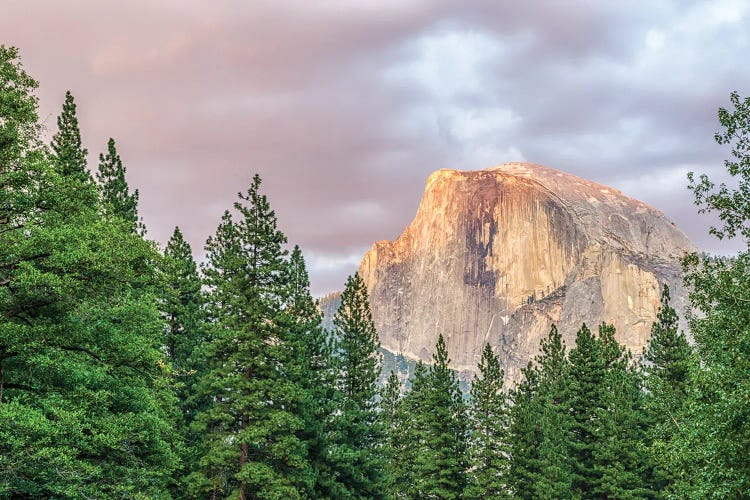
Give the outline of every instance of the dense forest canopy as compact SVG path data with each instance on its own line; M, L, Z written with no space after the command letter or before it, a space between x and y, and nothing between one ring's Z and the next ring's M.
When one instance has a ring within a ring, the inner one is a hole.
M178 227L163 250L145 238L146 228L138 213L139 192L128 187L125 165L112 138L104 145L95 177L90 173L73 95L67 92L51 144L44 144L35 95L36 81L24 71L17 49L0 46L0 498L369 498L447 499L524 498L741 498L750 496L750 251L744 251L729 260L689 254L683 262L692 305L689 336L682 332L666 286L647 350L639 360L618 343L611 325L581 326L573 346L566 346L554 326L516 387L503 387L503 368L490 347L486 345L468 397L462 395L441 334L430 364L418 363L408 386L391 371L384 386L377 384L383 364L364 281L356 274L348 278L330 331L324 328L299 246L290 250L257 174L224 214L205 246L207 260L199 266ZM711 230L718 238L750 239L750 101L733 92L728 109L720 109L717 142L730 148L726 167L737 186L715 185L707 176L689 176L699 211L717 211L721 224Z

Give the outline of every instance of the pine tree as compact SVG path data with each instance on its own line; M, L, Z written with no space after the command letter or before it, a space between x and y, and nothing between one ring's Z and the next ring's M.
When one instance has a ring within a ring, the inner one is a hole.
M657 494L653 489L653 464L648 454L644 453L647 424L648 419L643 407L643 395L641 378L634 365L629 351L615 339L615 329L612 325L602 324L599 329L598 343L605 362L606 371L598 417L599 427L595 432L596 440L594 452L595 469L600 479L594 490L596 498L652 498Z
M596 432L600 425L601 409L606 371L605 361L595 337L585 324L577 331L575 348L569 354L571 369L571 402L574 440L572 450L574 461L574 490L584 498L591 498L600 478L595 466L594 452L597 437Z
M178 369L191 370L191 357L195 348L202 342L204 325L203 298L201 290L201 279L189 244L185 239L179 227L175 227L172 235L165 248L164 255L160 265L164 284L161 309L166 323L165 334L165 344L168 358Z
M570 406L570 365L566 355L565 347L558 329L553 324L547 338L541 342L540 353L523 371L524 378L512 392L511 420L509 434L511 461L509 475L515 498L542 499L568 498L572 497L573 465L571 458L573 434L572 430L573 424Z
M153 246L101 218L96 206L81 201L95 197L94 185L73 183L53 166L39 139L35 99L31 93L36 85L17 61L17 51L0 47L0 181L0 226L0 256L0 376L0 497L85 497L162 496L178 463L172 429L175 409L160 348L161 324L154 298L156 286ZM80 195L89 189L93 197Z
M486 343L478 367L480 376L473 381L471 389L471 403L469 410L470 431L469 450L469 461L471 469L471 480L466 492L466 498L509 498L508 475L509 458L508 441L508 411L506 394L503 389L504 373L499 360L494 354L490 346Z
M287 302L284 312L287 322L288 337L295 355L294 363L291 367L295 379L305 392L300 412L304 422L304 430L302 437L307 444L308 458L314 479L310 484L309 496L313 498L327 498L335 488L331 472L333 467L329 455L329 446L328 437L334 398L335 376L333 361L332 344L328 334L322 327L322 317L317 304L310 292L309 278L301 250L295 245L290 257L287 276L285 280L289 290Z
M385 385L382 390L380 407L381 411L382 426L384 431L383 456L384 460L384 474L385 478L384 483L389 497L395 497L399 487L394 483L398 473L398 465L402 457L399 456L400 440L398 434L398 430L400 426L398 410L401 397L401 384L399 379L395 372L391 371Z
M420 471L417 466L418 459L424 461L426 456L431 453L428 443L428 438L431 428L432 415L429 414L430 409L428 405L430 388L429 371L421 360L416 363L415 368L411 381L411 389L402 396L398 402L394 414L392 427L388 438L391 448L388 453L389 459L386 469L389 473L389 487L388 492L390 498L407 498L411 499L424 498L424 481Z
M201 453L195 448L200 436L190 430L190 425L198 412L205 410L210 399L196 393L196 383L203 373L205 364L201 358L200 348L205 341L207 328L201 288L201 279L190 247L179 228L175 227L173 234L167 244L159 264L161 282L160 293L160 310L164 325L164 343L167 359L171 363L174 375L174 390L182 413L179 428L185 442L181 454L183 465L182 478L197 469L197 458ZM181 480L175 484L174 493L178 494L185 489Z
M650 460L639 453L642 447L641 437L645 430L645 421L642 409L642 395L637 375L631 366L631 355L616 341L614 327L604 324L599 327L599 336L595 337L584 324L577 334L576 345L569 356L571 366L570 401L573 419L571 455L574 461L574 491L583 498L644 498L655 494L649 488Z
M288 297L286 252L282 247L287 238L277 229L276 217L265 195L260 194L260 177L256 175L246 193L233 205L239 217L236 222L229 211L225 212L214 236L209 238L206 245L207 263L203 269L208 293L208 308L212 322L211 339L204 351L208 366L199 383L200 392L212 398L210 407L198 415L193 423L193 431L203 433L200 469L190 477L191 492L199 496L233 496L240 499L255 498L301 498L310 486L311 476L305 441L301 438L305 424L301 412L302 389L293 377L293 345L284 329L286 322L283 309Z
M462 497L466 483L465 471L467 467L466 456L467 431L466 426L466 410L455 373L449 368L450 361L444 339L441 334L437 342L432 364L422 382L415 378L415 385L419 382L422 387L416 387L418 399L409 402L417 404L412 415L408 415L405 424L415 426L416 441L412 441L417 447L413 460L410 464L412 484L406 486L410 498L428 498L455 499Z
M92 183L93 179L87 168L87 157L88 151L82 147L80 132L74 99L70 91L67 90L61 114L57 117L58 132L53 136L51 147L53 152L52 161L57 171L64 177L69 177L83 183Z
M139 193L137 189L131 193L125 177L126 170L117 151L114 139L110 138L107 145L107 153L99 155L99 168L96 176L99 183L102 198L106 211L110 214L120 218L128 223L134 232L145 235L145 227L138 214Z
M655 477L651 480L654 488L658 491L665 492L673 487L675 480L673 468L668 459L668 450L674 434L680 431L675 422L688 396L691 372L695 365L693 350L682 333L678 331L678 317L670 302L669 288L664 285L661 297L661 306L657 316L657 320L652 326L650 340L642 360L642 369L645 375L644 384L646 390L645 407L649 419L648 426L649 451L655 466Z
M335 411L334 431L336 435L332 449L335 458L337 479L346 491L345 495L352 498L380 498L383 494L382 461L379 450L383 433L378 416L377 402L378 390L377 383L380 372L381 360L378 350L380 345L370 309L366 285L358 273L348 277L341 299L341 305L334 317L338 374L337 387L340 393Z

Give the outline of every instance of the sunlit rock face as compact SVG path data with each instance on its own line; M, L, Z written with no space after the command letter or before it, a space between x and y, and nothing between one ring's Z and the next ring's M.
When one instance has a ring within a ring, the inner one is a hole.
M535 164L511 163L479 171L440 170L430 176L416 217L397 240L376 242L363 259L359 271L369 289L373 315L384 348L407 357L429 361L439 333L444 334L454 369L474 372L484 344L488 341L504 363L508 379L518 380L521 370L534 355L553 322L557 324L568 346L573 346L576 331L584 321L593 328L603 321L616 325L618 338L637 355L645 347L658 308L661 284L669 284L678 311L686 306L686 292L681 284L680 257L695 250L688 238L659 211L611 188Z

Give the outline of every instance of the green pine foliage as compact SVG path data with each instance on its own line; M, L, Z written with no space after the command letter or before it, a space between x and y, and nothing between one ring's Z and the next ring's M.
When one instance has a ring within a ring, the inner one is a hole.
M207 262L203 269L208 292L207 303L211 321L210 341L204 348L206 371L199 383L199 391L212 399L210 406L195 418L192 430L202 434L200 468L189 479L191 491L198 496L249 498L302 498L314 479L307 457L308 451L302 436L306 425L299 409L304 399L304 391L294 376L294 341L290 339L285 328L284 306L288 301L286 249L281 248L287 239L277 228L276 217L265 195L260 192L261 179L256 175L247 191L234 205L237 216L226 211L214 235L206 243Z
M398 410L401 397L401 383L395 372L391 371L382 390L380 404L382 425L384 433L383 449L384 467L384 482L388 498L396 497L398 486L396 479L401 458L398 453L401 446L398 431L400 426Z
M189 245L177 226L166 246L159 264L160 280L160 294L159 306L164 326L163 330L164 334L163 342L165 354L172 367L174 390L178 400L181 413L179 433L185 445L180 449L183 468L180 479L174 486L174 491L177 495L184 490L183 478L197 468L197 458L201 453L195 448L201 437L196 433L190 431L190 426L196 415L206 407L211 398L197 394L196 385L204 370L205 364L201 358L200 348L206 340L207 327L201 287L201 279Z
M511 458L509 480L514 497L528 499L545 498L549 499L574 497L572 490L574 464L572 459L573 423L570 402L570 364L567 357L564 343L558 329L553 325L547 338L541 342L540 353L523 372L523 379L511 393L512 405L510 411L511 418L509 436Z
M290 256L286 280L289 290L287 302L284 311L289 340L295 355L290 366L290 373L305 392L300 409L300 413L304 426L301 435L306 444L308 452L307 458L315 481L309 483L308 496L312 498L327 498L334 491L336 482L331 478L333 466L329 451L329 434L333 410L335 371L332 352L333 348L330 336L322 327L322 318L317 301L311 297L309 279L303 255L299 247L295 246Z
M381 357L378 351L380 344L371 313L366 285L357 273L347 279L340 306L334 317L335 350L337 375L336 380L337 393L332 424L333 437L330 450L335 466L334 475L341 491L331 491L335 498L380 498L383 494L383 467L380 449L383 434L377 408L378 388L377 383L381 367Z
M163 283L163 289L161 293L161 308L165 323L165 345L168 358L176 368L189 371L193 369L191 359L193 352L203 341L205 317L203 308L204 298L201 290L202 284L197 265L193 257L191 247L184 237L179 227L175 227L172 235L165 248L160 267Z
M427 407L427 402L429 389L427 368L421 360L417 362L411 382L411 389L398 400L393 414L392 421L387 440L390 446L386 456L390 458L386 466L389 498L407 498L412 499L419 498L423 491L422 479L416 466L417 458L430 453L427 447L426 437L429 430L428 423L429 419Z
M0 392L0 497L124 497L140 495L161 498L180 462L174 450L179 444L172 433L176 406L168 383L169 372L160 349L161 327L156 300L155 247L99 214L94 185L58 171L39 141L34 89L37 84L22 70L16 50L0 47L0 176L1 180L0 239Z
M642 359L642 371L644 375L644 405L648 420L648 448L654 467L654 476L651 480L655 489L664 497L667 491L672 491L675 482L674 465L669 463L669 451L674 435L681 431L676 421L682 411L689 392L692 371L696 368L695 353L685 337L679 330L677 313L671 305L669 288L664 284L661 297L661 306L657 315L657 320L652 326L651 337Z
M466 486L467 446L466 408L455 374L449 367L450 361L444 339L441 334L438 339L432 365L428 369L421 361L416 367L411 390L399 401L395 416L394 436L389 440L396 445L393 454L396 463L391 463L388 469L393 471L392 497L401 498L429 498L452 499L462 498Z
M573 419L571 455L574 461L574 491L583 498L615 497L620 498L642 498L654 495L647 480L650 476L649 463L642 452L642 436L645 431L645 418L642 408L642 394L637 373L632 364L630 353L616 341L614 327L602 323L597 337L584 324L577 334L576 345L569 355L571 368L570 400Z
M138 214L139 193L137 189L131 193L125 176L126 170L118 153L114 139L110 138L108 141L106 154L100 154L98 171L96 175L105 211L110 214L121 218L126 221L133 231L141 235L145 235L146 229Z
M83 148L74 99L70 91L67 91L61 114L57 118L58 131L53 137L51 145L52 152L51 161L58 173L63 177L71 177L82 183L89 183L94 182L87 168L87 150Z
M499 360L494 354L490 346L486 343L478 367L479 375L473 382L471 388L471 403L469 410L470 435L468 452L470 468L470 480L464 497L481 499L490 498L511 498L508 483L509 456L508 441L509 416L506 394L503 389L504 373Z

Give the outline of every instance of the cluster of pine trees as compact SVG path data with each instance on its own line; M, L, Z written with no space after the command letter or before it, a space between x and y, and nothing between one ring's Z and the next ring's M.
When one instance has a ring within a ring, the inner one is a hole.
M504 388L504 371L489 345L485 347L469 397L462 394L440 335L431 364L418 363L407 392L394 372L380 388L381 357L364 282L357 274L348 279L330 332L325 330L299 247L290 251L256 175L205 243L206 261L199 266L178 227L163 251L145 237L146 229L138 213L138 191L130 191L114 139L110 139L93 178L88 169L72 94L67 93L51 144L44 144L34 93L37 83L24 71L15 48L0 47L0 498L331 498L481 499L490 498L731 498L750 494L750 281L750 252L728 259L692 256L685 261L695 314L689 318L694 347L679 330L666 287L649 347L638 362L615 340L614 328L602 324L595 334L583 324L569 352L554 327L516 388ZM690 182L702 210L718 210L724 225L713 230L719 237L750 236L750 101L731 95L735 110L719 112L725 131L716 140L733 148L728 170L741 181L737 189L713 185L706 176Z

